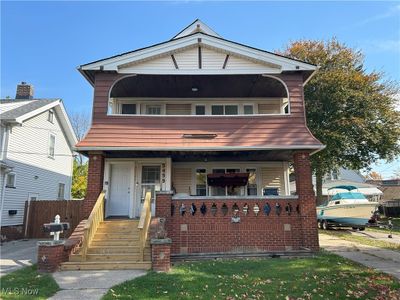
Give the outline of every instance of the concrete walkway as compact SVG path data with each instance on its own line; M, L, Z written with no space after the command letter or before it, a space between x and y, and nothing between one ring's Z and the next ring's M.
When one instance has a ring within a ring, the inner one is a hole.
M390 274L400 279L400 253L398 252L371 246L363 245L353 242L343 240L338 237L325 234L319 234L320 246L328 251L375 269L382 272Z
M0 246L0 277L6 274L16 270L23 267L29 266L37 262L37 241L39 240L33 239L27 240L20 240L7 242Z
M63 271L54 273L53 276L62 291L57 292L53 297L49 298L51 300L94 300L101 299L102 296L106 294L109 289L113 286L146 274L146 271L138 270L104 270L100 271Z
M349 230L349 231L352 235L359 236L372 239L372 240L376 240L388 242L398 244L400 244L400 235L396 232L392 233L392 238L388 238L389 233L373 231L372 230L360 231L355 231Z

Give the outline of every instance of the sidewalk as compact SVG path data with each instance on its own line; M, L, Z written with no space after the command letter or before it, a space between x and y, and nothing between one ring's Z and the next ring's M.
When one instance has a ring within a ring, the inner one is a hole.
M101 299L102 296L106 294L109 289L113 286L146 274L146 271L138 270L103 270L99 271L63 271L54 273L53 276L61 290L48 300L93 300Z
M0 273L0 277L6 274L16 270L23 267L29 266L37 262L37 239L30 239L28 240L20 240L7 242L0 246L0 264L1 268Z
M319 234L319 238L320 246L326 250L364 265L378 270L379 271L393 275L400 280L400 253L398 252L371 246L363 245L353 242L343 240L337 237L324 234Z

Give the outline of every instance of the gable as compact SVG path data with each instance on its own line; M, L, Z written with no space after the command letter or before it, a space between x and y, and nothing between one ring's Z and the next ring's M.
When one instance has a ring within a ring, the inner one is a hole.
M197 73L218 74L241 73L251 74L254 73L281 73L281 66L271 63L254 59L250 59L225 50L208 47L204 45L194 45L196 46L182 49L178 49L160 57L150 58L136 62L129 63L118 67L118 72L126 74L136 73L139 74L154 74L155 72L163 74L177 74L182 73L187 74L188 72Z

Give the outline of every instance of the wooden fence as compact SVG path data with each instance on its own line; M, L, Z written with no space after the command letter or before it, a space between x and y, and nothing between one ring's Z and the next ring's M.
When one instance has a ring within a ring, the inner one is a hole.
M53 222L56 215L60 215L60 222L70 222L70 229L60 234L60 238L67 238L83 218L83 200L40 200L27 202L26 200L25 207L24 228L23 229L26 233L25 238L47 238L51 237L49 233L44 233L42 228L43 224Z

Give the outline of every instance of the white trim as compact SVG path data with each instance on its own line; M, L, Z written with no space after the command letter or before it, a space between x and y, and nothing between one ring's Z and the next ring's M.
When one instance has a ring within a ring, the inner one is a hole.
M217 34L217 33L204 23L200 20L197 20L188 26L183 30L172 38L172 40L186 36L191 34L195 32L200 30L206 33L207 34L219 37L221 36ZM199 29L198 27L199 25Z
M317 69L316 66L287 58L270 53L255 49L226 40L204 34L200 32L194 34L160 44L144 49L91 63L80 67L81 70L100 70L101 66L106 71L119 71L119 66L125 65L131 63L162 56L169 55L179 49L197 45L202 46L207 46L223 50L230 54L242 56L260 63L273 64L280 65L279 74L282 71L294 71L309 70L313 71ZM208 71L200 69L205 75ZM152 74L162 74L153 71ZM224 74L226 74L226 68L221 70L225 70ZM192 70L181 70L184 71L194 71ZM200 70L196 70L198 75ZM200 37L201 42L198 41ZM268 71L263 73L270 73ZM272 70L272 68L267 69Z

